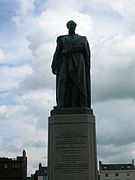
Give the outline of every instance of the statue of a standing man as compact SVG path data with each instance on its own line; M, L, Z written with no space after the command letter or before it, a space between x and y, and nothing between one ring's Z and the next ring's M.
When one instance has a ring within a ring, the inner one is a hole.
M76 26L77 26L75 22L71 20L67 23L67 27L69 31L68 35L59 36L57 39L57 45L56 50L54 54L52 65L52 71L56 76L56 94L57 108L76 107L85 107L90 108L91 106L91 101L90 74L90 51L88 42L85 36L81 36L75 33Z

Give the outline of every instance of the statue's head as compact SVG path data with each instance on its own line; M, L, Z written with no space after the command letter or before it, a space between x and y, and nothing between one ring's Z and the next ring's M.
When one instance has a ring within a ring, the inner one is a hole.
M70 31L75 31L75 29L77 25L73 20L69 20L71 21L67 22L67 27L69 30Z

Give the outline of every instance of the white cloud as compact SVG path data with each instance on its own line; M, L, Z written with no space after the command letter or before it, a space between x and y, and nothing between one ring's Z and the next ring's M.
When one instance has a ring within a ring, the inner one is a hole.
M4 137L0 136L0 150L3 150L4 142L3 143L3 138Z
M94 52L98 52L97 56L95 57L98 62L97 61L98 68L99 66L102 68L118 70L122 69L126 69L133 60L134 62L134 46L135 36L123 37L125 36L120 35L119 36L115 36L111 38L104 41L101 41L99 44L100 48L96 48L95 46ZM101 57L103 58L100 58Z
M28 107L26 112L25 112L28 116L31 115L36 120L35 123L36 127L39 128L44 128L42 129L47 130L47 118L49 115L49 113L52 108L55 104L55 92L49 89L42 89L44 90L35 91L31 91L26 94L24 94L23 99L23 104ZM31 123L31 119L33 118L30 118L29 122Z
M134 146L135 144L129 144L131 145L126 146L128 145L122 145L118 147L117 147L113 145L99 145L98 147L100 150L98 154L98 155L100 159L103 163L131 163L132 158L133 160L134 154Z
M102 102L94 104L94 109L96 117L97 131L97 139L98 147L97 145L98 155L98 159L104 162L109 163L123 163L121 162L128 163L134 156L135 137L134 128L135 124L134 120L135 110L135 102L131 100L127 99L129 100L119 100Z
M5 59L6 57L6 64L11 64L15 65L26 64L31 62L32 56L30 51L28 47L28 43L29 43L25 38L24 34L21 34L20 36L13 39L10 43L10 45L7 45L7 50L5 50L6 55Z
M99 42L99 43L93 50L92 66L93 78L93 90L94 100L99 101L110 99L123 98L135 98L134 93L135 89L134 80L135 73L134 72L135 63L134 61L135 57L134 50L134 46L135 36L128 36L128 37L120 35L121 36L115 36L109 39Z
M96 116L97 122L97 130L98 128L97 134L98 144L105 145L112 144L116 146L123 145L127 145L131 143L134 143L135 136L134 132L135 120L134 122L135 108L135 102L129 99L124 99L126 100L121 100L107 101L94 104L94 108Z
M17 26L22 28L24 24L26 25L27 23L27 29L29 26L29 22L32 21L31 15L33 14L35 9L34 0L17 0L18 8L16 14L17 15L12 17L14 18L12 18L13 22L15 22Z
M2 105L4 106L1 106L0 111L0 120L2 120L2 118L6 116L7 113L7 109L8 110L6 105Z
M133 0L128 1L124 0L122 0L116 1L118 0L112 1L110 0L109 2L113 9L118 12L124 17L128 24L130 24L132 26L135 22L135 1ZM134 27L133 28L134 30Z
M2 50L0 50L0 63L2 63L5 57L5 56Z
M35 0L18 0L19 7L19 11L21 14L22 15L26 15L30 12L34 11L35 10L34 1Z
M0 80L0 89L2 90L17 89L19 87L19 83L24 80L25 76L31 75L32 74L32 70L30 66L26 65L21 65L23 66L12 66L14 67L6 66L1 66L0 69L0 75L1 73Z
M98 6L96 7L101 7L101 6L103 7L97 10L101 11L102 8L102 12L103 11L107 11L108 9L112 9L112 10L120 15L123 19L123 21L125 21L129 28L134 31L135 29L134 30L135 16L135 1L133 0L128 1L124 0L101 0L103 1L96 0L92 0L87 2L89 6L92 3L90 2L96 3L94 4Z

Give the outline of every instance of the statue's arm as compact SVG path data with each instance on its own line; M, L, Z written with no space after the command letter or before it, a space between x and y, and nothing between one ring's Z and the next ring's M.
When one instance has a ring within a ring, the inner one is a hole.
M60 56L62 47L61 38L63 37L59 36L57 39L57 44L55 52L53 57L52 66L51 64L53 74L58 74L60 65Z
M86 37L84 36L83 36L78 40L71 46L69 46L65 54L67 53L68 55L68 53L71 54L69 53L81 52L85 53L87 56L91 56L90 55L89 45Z
M88 42L87 40L86 47L86 54L87 64L90 69L90 64L91 54L90 47Z
M86 37L85 38L85 45L83 51L83 53L85 58L86 68L88 68L90 71L90 64L91 54L89 44Z

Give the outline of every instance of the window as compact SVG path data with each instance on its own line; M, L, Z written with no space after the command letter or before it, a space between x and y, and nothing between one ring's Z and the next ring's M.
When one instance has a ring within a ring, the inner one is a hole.
M117 173L114 175L118 177L120 175Z
M130 176L129 172L128 174L127 172L127 176Z
M13 163L13 168L15 168L15 163Z
M105 177L108 177L109 176L107 172L105 175Z
M6 164L4 164L4 168L7 169L8 167L8 165Z
M15 163L15 169L17 169L18 165L17 167L17 163Z

